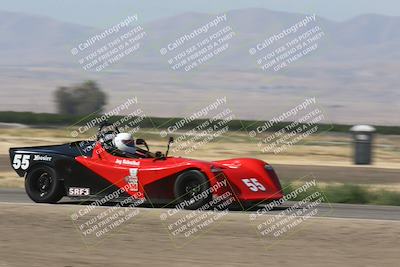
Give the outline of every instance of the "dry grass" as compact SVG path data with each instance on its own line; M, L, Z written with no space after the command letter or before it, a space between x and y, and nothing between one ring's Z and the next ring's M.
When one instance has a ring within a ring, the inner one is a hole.
M342 166L352 166L352 146L350 134L325 133L310 136L296 145L278 154L261 152L257 146L256 141L243 132L230 132L219 138L213 142L198 147L193 152L187 153L183 150L178 150L172 155L212 160L239 157L256 157L272 163L291 164L327 165ZM70 136L71 130L68 127L56 129L36 129L32 128L22 129L2 129L0 136L0 154L7 154L10 147L43 145L63 143L75 140ZM400 168L400 136L380 136L378 135L375 140L374 161L374 167L395 168ZM136 135L145 138L153 151L157 150L164 151L166 146L167 138L161 138L157 129L144 129ZM85 139L94 134L94 130L78 137L76 140ZM176 143L175 148L179 145Z
M279 154L268 153L264 153L259 150L256 143L246 133L240 132L230 132L213 142L200 146L192 152L186 154L184 149L179 150L179 143L174 144L171 153L173 155L209 160L213 160L238 157L255 157L274 164L315 165L352 166L352 149L351 136L343 134L326 133L309 137L300 143ZM56 144L68 142L75 140L70 135L71 129L64 128L56 129L46 129L24 128L22 129L3 129L0 134L0 154L7 154L9 147L30 146ZM374 163L371 167L400 168L400 136L377 136L375 143ZM156 129L145 129L135 136L145 138L153 151L165 151L167 138L161 138ZM5 188L23 188L24 184L24 180L19 177L12 171L0 172L0 187ZM400 184L380 185L372 185L363 186L366 190L373 191L379 190L400 191ZM96 132L92 131L83 135L76 139L84 139L91 136ZM322 187L335 184L331 183L320 184ZM8 162L3 164L8 166ZM343 184L336 184L338 186Z

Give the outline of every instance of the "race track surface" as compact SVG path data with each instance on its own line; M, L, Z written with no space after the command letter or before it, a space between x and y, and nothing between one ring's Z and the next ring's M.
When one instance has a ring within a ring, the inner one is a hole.
M335 204L319 204L318 213L290 229L290 234L285 233L275 238L262 236L256 227L268 221L277 219L283 221L288 215L281 216L283 212L293 209L297 202L289 202L251 220L251 216L256 213L257 207L246 211L231 210L227 213L217 212L215 216L221 216L220 220L211 227L206 227L197 235L182 239L174 237L168 229L170 225L161 219L162 215L168 213L168 208L152 208L148 203L128 210L137 211L138 215L125 222L100 238L87 238L80 229L83 224L73 220L71 215L90 207L64 197L59 204L36 204L29 199L23 189L0 189L0 267L29 266L203 266L349 266L398 266L400 259L400 207L365 205ZM275 165L276 170L285 181L294 181L303 176L310 176L310 170L314 178L320 182L328 181L345 182L349 179L354 182L391 184L398 182L399 170L367 168L308 166ZM104 213L116 209L114 205L97 207L83 223ZM0 168L10 168L4 164ZM190 211L182 211L183 215Z
M255 221L249 222L249 214L241 212L229 212L222 219L193 238L179 239L172 236L167 227L160 219L165 209L138 208L140 212L134 218L109 232L102 238L96 239L85 237L76 221L71 220L71 214L75 214L86 207L78 205L43 205L20 203L0 203L0 267L21 266L174 266L386 266L398 266L400 258L399 251L400 222L391 220L349 219L313 217L298 225L293 233L275 239L262 237L257 231L257 224L276 217L269 214L258 217ZM91 219L111 209L111 207L99 207L92 211ZM368 213L381 214L384 208L374 210L364 209L363 216L368 218Z
M319 208L321 212L320 212L319 216L325 217L344 218L364 219L387 220L396 220L400 221L400 207L394 206L364 205L344 204L320 204ZM28 197L23 189L0 189L0 203L31 204L40 205L32 202ZM77 206L82 205L81 202L71 200L67 198L63 198L59 203L52 205L55 207L65 205ZM290 202L281 207L267 212L272 215L278 214L283 210L288 208L296 202ZM250 213L258 209L254 208L247 211L233 210L230 212L235 213L241 212L244 213ZM150 205L141 205L144 208L150 207Z
M290 182L298 180L304 177L313 177L318 182L326 182L330 183L334 182L341 183L370 184L400 184L400 169L378 168L371 166L324 166L302 165L272 164L281 180Z

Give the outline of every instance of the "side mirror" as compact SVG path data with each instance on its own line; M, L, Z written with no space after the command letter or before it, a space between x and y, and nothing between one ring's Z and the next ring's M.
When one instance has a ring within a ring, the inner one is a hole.
M163 156L162 152L158 151L155 153L155 158L159 159L163 158Z

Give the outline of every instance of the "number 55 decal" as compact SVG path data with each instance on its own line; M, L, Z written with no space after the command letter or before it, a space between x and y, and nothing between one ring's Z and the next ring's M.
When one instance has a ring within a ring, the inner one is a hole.
M248 179L242 179L243 182L251 191L256 192L259 190L264 191L266 191L266 188L255 178L252 178Z
M15 154L13 161L13 168L15 169L19 169L20 167L23 171L24 170L28 169L30 162L29 163L30 157L30 155Z

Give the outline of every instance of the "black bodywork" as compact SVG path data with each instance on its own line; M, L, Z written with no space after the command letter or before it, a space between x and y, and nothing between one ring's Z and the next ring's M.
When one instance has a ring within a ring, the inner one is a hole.
M118 188L100 176L85 167L75 160L75 157L80 156L91 156L95 142L85 141L80 141L71 143L59 145L30 147L10 148L9 151L11 165L20 177L24 177L31 170L36 167L45 165L50 167L57 171L57 179L62 181L65 189L65 195L67 195L67 188L74 187L80 187L84 188L90 186L91 195L101 196L109 194L118 189ZM16 155L22 155L18 157L29 157L29 165L27 162L28 168L15 168L14 164Z

